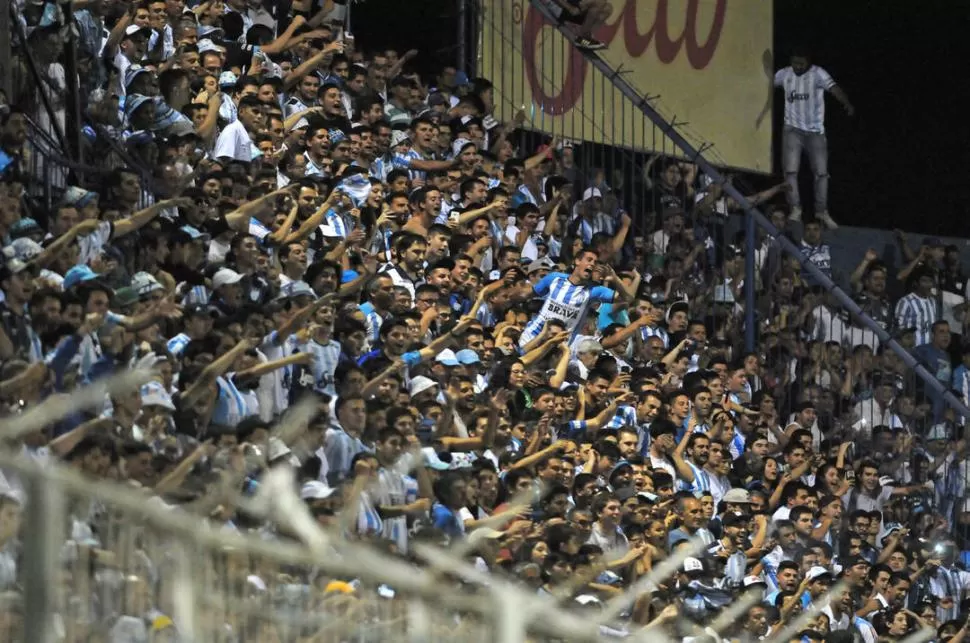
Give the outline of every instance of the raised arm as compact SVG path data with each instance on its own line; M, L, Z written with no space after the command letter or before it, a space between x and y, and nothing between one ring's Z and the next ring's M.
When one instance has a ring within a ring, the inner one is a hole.
M296 219L299 208L299 204L297 200L293 199L291 208L286 218L278 228L266 237L271 244L278 245L285 243L291 243L290 238L290 232Z
M303 77L307 75L320 65L324 60L328 56L335 52L343 52L344 46L343 42L331 42L321 51L307 60L289 73L284 80L284 89L287 91L291 90Z
M35 266L39 268L45 267L77 238L93 233L100 226L100 221L96 219L89 219L78 223L70 229L64 234L59 237L39 254L35 256L27 262L27 266Z
M297 15L292 19L284 32L271 42L260 46L260 51L270 55L275 55L280 53L287 49L289 40L292 38L297 29L306 23L306 19L303 16Z
M870 265L879 258L874 249L869 248L866 252L863 258L850 276L850 283L855 290L862 290L862 281Z
M306 238L310 236L315 229L321 225L325 217L326 213L332 206L336 198L336 190L333 190L328 196L325 202L309 217L302 223L298 229L287 236L284 242L286 244L302 241Z
M679 476L687 482L693 483L696 479L693 471L684 458L684 454L692 432L687 431L682 438L675 449L671 454L671 458Z
M214 382L229 369L239 356L255 346L250 340L243 340L229 351L206 366L199 376L184 393L182 397L183 401L190 403L199 395L205 392L206 388Z
M290 355L277 360L269 361L257 365L243 371L239 371L235 373L234 378L240 379L248 377L261 377L276 370L295 364L310 365L313 360L313 354L302 352Z
M312 303L296 312L291 318L287 320L277 329L276 344L281 345L291 335L301 327L321 308L336 298L336 293L327 293Z
M636 291L620 279L615 272L612 266L606 265L606 270L607 280L617 293L620 294L623 300L628 303L633 301L636 296ZM634 279L638 285L640 276L636 268L631 271L634 275Z
M225 215L225 220L228 227L234 231L244 233L248 232L250 220L254 214L260 210L268 200L284 194L291 194L297 184L291 184L247 202L240 206L235 210Z
M165 209L171 207L189 206L192 205L192 199L182 197L160 201L144 209L133 214L129 217L116 221L113 225L113 238L119 238L138 230L146 225Z

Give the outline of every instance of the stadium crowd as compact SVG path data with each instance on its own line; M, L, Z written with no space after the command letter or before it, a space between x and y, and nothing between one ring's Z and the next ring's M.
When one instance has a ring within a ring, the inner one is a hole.
M152 0L75 0L71 25L58 4L30 0L18 12L28 42L17 44L22 69L2 111L0 225L5 255L0 274L0 398L13 415L130 368L152 369L152 381L3 445L29 459L142 489L162 511L197 512L214 527L289 542L294 534L223 499L216 508L196 502L229 481L243 496L257 495L266 470L292 466L307 510L321 525L419 566L415 541L455 545L478 571L506 579L561 606L594 616L610 598L637 584L637 600L603 631L618 638L648 626L685 641L771 639L808 608L817 611L791 638L803 641L894 641L928 626L938 641L966 639L970 574L964 566L970 510L963 421L866 327L815 284L803 261L830 273L831 253L818 220L790 221L786 184L752 196L802 248L802 258L785 255L770 235L749 241L724 232L738 207L689 162L653 158L636 199L580 165L581 143L525 135L524 114L505 124L494 117L493 84L444 64L432 78L413 73L414 52L400 53L344 31L340 3ZM962 341L966 282L957 252L930 238L915 252L899 237L908 263L896 276L870 251L850 278L857 303L947 386L965 395L970 387L970 351ZM65 537L75 553L58 563L86 579L79 609L58 614L58 641L178 641L166 567L157 558L136 569L142 601L94 601L103 590L123 592L104 571L118 566L102 523L111 513L98 503L69 507ZM65 89L77 83L84 95L84 141L87 158L124 160L95 184L68 185L49 210L29 198L37 164L29 132L65 126ZM295 586L316 605L334 595L394 597L394 588L313 571L260 569L236 560L247 601L282 606ZM0 485L0 624L18 641L24 573L20 517L29 493L15 472L2 471ZM314 641L314 632L227 617L226 641ZM753 590L758 600L722 632L707 627L719 613ZM315 409L309 422L285 436L273 427L306 399ZM682 547L692 550L671 576L644 585L638 581ZM748 288L756 289L757 349L743 351ZM80 77L67 79L62 54L72 32ZM756 250L756 284L744 281L744 252ZM93 556L84 571L72 566L81 550ZM900 298L889 295L895 277L907 287ZM460 593L470 585L442 575Z

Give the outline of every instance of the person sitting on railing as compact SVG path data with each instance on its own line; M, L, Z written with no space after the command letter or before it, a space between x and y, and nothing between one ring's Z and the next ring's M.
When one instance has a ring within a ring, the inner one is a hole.
M552 0L552 4L556 5L554 10L558 10L560 23L575 34L575 42L578 47L588 50L597 50L605 48L605 44L595 39L594 31L603 25L612 13L612 7L607 0Z

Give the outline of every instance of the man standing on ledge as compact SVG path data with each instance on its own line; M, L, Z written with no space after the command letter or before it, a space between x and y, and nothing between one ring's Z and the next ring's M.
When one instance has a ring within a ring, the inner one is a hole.
M839 227L828 212L828 160L827 141L824 128L825 104L824 94L827 90L841 103L849 116L854 115L854 108L842 88L838 86L826 70L811 63L810 57L803 50L794 50L790 60L790 66L776 72L773 86L784 89L785 101L783 140L783 165L786 181L790 187L789 196L791 208L790 218L795 221L801 220L802 211L797 180L803 150L807 152L814 179L816 219L832 231Z

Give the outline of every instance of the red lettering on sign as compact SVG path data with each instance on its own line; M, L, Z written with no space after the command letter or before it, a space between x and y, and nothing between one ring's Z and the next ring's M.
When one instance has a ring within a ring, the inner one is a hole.
M697 26L700 0L688 0L684 29L678 38L672 38L668 30L668 0L656 0L656 10L653 23L645 33L640 34L636 13L637 0L627 0L616 21L602 26L595 35L600 40L610 46L622 26L624 44L628 55L634 59L639 58L654 42L658 60L665 65L677 59L682 47L686 50L687 62L696 70L704 69L714 57L724 25L728 0L717 0L710 30L703 44L698 41ZM525 73L535 102L539 104L544 112L551 115L563 115L575 106L583 94L587 71L587 63L583 56L574 50L565 55L562 87L556 95L549 95L543 88L541 72L536 66L537 42L538 34L546 23L542 15L530 3L523 26L522 43Z

